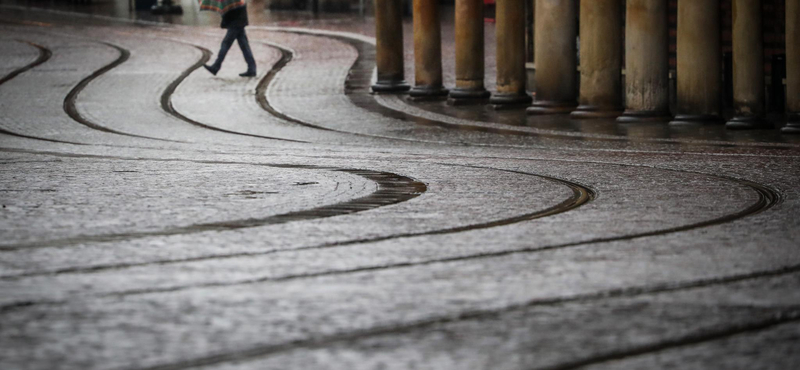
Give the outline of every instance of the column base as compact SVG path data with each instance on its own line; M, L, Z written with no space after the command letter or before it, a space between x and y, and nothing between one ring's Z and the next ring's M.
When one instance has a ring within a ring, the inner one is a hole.
M787 125L782 128L780 132L787 134L800 134L800 113L795 114L790 114L787 118Z
M408 91L410 89L410 85L404 80L397 81L378 81L370 87L374 93L395 93Z
M492 93L484 89L464 89L456 88L450 91L446 104L455 106L464 105L469 105L482 104L486 103Z
M756 116L739 116L735 117L726 123L726 129L733 130L741 130L774 129L774 125L766 120L762 117Z
M526 112L530 115L540 115L563 114L567 114L575 110L577 105L574 103L550 101L538 100L533 102L532 106L527 108Z
M619 123L639 123L668 122L672 120L672 115L667 111L641 111L625 110L621 116L620 116L615 120Z
M430 86L414 86L409 92L409 96L408 100L413 101L421 101L440 100L446 98L449 92L449 91L441 86L436 87Z
M575 110L570 113L570 118L577 119L606 119L615 118L622 114L622 109L618 107L604 107L588 105L579 105Z
M519 94L496 94L492 96L489 101L491 109L498 110L514 109L519 108L526 107L530 104L532 100L531 96L524 93Z
M680 114L675 116L673 120L669 122L669 126L689 126L708 125L719 124L723 121L721 117L717 115L700 115Z

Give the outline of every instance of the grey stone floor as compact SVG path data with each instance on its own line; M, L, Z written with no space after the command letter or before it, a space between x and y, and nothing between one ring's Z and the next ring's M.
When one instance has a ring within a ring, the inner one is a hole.
M794 369L800 365L800 142L772 131L738 134L712 127L675 130L662 126L624 127L605 122L577 123L561 117L530 120L514 112L496 115L474 108L455 110L433 103L413 104L398 96L373 96L366 93L372 44L369 33L335 20L278 28L264 21L247 29L260 67L256 79L238 78L245 66L235 45L218 77L196 68L215 52L224 31L210 26L161 25L31 10L0 3L0 300L0 369L638 369L645 368Z

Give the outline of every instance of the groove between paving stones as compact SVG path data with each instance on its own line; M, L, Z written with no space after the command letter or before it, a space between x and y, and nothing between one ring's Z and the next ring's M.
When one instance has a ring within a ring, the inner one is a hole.
M161 106L164 111L177 118L193 125L203 128L216 131L232 134L253 137L264 139L300 143L308 143L305 141L295 140L234 131L221 128L196 121L186 116L174 109L172 102L172 96L177 88L189 75L209 61L212 53L206 48L197 45L187 44L198 49L202 55L198 61L187 69L183 71L179 77L169 84L162 94L160 100Z
M793 274L800 272L800 265L792 265L783 268L758 272L674 283L666 283L647 286L621 288L567 297L538 299L498 309L484 309L465 311L452 315L431 318L402 325L395 325L379 327L309 339L291 341L283 344L260 346L233 352L212 355L184 361L135 369L138 370L177 370L224 363L256 359L289 350L321 348L334 344L383 335L404 333L419 330L431 330L439 325L460 321L490 318L505 313L537 306L554 306L575 302L587 302L604 299L625 298L721 285ZM678 339L669 340L625 350L613 352L547 369L574 369L594 363L649 353L671 348L716 340L743 333L756 331L800 320L800 309L793 309L781 313L771 318L715 330L693 333Z
M89 83L98 77L127 61L130 56L130 51L112 43L104 42L92 41L115 49L121 54L118 58L105 66L97 70L87 77L81 80L68 94L64 100L64 111L75 121L88 127L99 131L133 137L170 142L183 142L179 141L150 137L122 132L100 125L90 121L81 115L76 106L76 100L78 96Z
M349 169L315 166L302 166L262 164L253 164L249 165L299 169L339 171L349 173L378 183L378 189L370 195L352 200L315 208L276 215L263 218L254 218L192 225L150 232L126 233L99 235L60 239L4 246L0 246L0 251L13 251L37 248L64 247L85 243L123 241L148 237L182 235L213 231L224 231L287 223L297 221L305 221L343 215L369 210L384 206L400 203L414 198L427 191L427 186L423 183L408 177L388 172L359 169Z

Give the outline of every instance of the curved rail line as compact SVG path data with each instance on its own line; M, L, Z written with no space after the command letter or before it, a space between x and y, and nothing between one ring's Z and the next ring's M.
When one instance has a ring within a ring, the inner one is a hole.
M42 64L51 58L53 52L47 48L43 46L29 41L23 40L15 40L19 42L28 44L34 47L38 50L38 57L32 62L7 74L5 77L0 78L0 85L14 78L18 75L27 71L37 66Z
M437 121L426 118L414 116L404 112L394 110L377 103L373 98L364 103L372 107L363 107L368 110L374 109L374 111L384 115L392 116L396 118L423 124L431 124L435 126L444 126L451 128L467 129L471 131L500 130L496 133L505 134L516 134L558 138L558 139L591 140L612 140L625 141L629 139L624 137L614 138L598 138L581 136L561 135L557 133L532 133L500 128L489 128L481 126L455 124ZM743 145L739 143L688 141L676 139L651 139L652 142L676 143L703 146L778 149L794 149L795 147L753 145ZM316 33L312 30L300 29L293 29L289 30L271 27L261 27L261 29L273 32L282 32L316 36L338 39L359 49L356 43L363 43L365 47L375 47L365 41L355 39L348 36ZM347 134L393 140L442 144L443 142L405 139L396 137L363 134L326 128L321 126L310 125L310 127ZM114 17L94 16L110 21L129 23L153 27L151 26L163 27L164 23L148 21L119 19ZM23 8L28 11L50 12L69 16L86 17L81 13L30 8ZM450 145L505 147L515 147L512 145L483 145L472 143L448 142ZM369 81L371 71L360 77L365 77ZM17 9L24 9L13 6L2 6ZM737 153L725 153L729 155L742 155ZM638 152L653 152L641 150ZM363 55L359 52L359 58ZM654 151L662 153L664 151Z
M265 109L271 113L276 114L281 118L309 127L317 129L364 137L410 142L454 145L473 146L500 147L518 147L513 145L499 145L471 143L457 142L448 142L408 139L396 137L358 133L332 129L303 122L288 116L280 112L273 108L267 103L271 109ZM381 115L387 115L394 118L419 122L420 118L387 108L376 102L372 97L368 95L360 98L366 100L365 104L369 105L379 110ZM25 138L60 143L64 143L78 145L90 145L109 146L102 144L80 143L19 134L5 130L0 129L0 133ZM358 40L352 40L345 36L319 35L315 33L306 31L290 31L277 29L279 30L269 30L275 32L283 32L341 39L344 43L353 42L361 42L366 44L366 42ZM348 84L353 87L353 81L362 81L365 85L366 91L369 91L369 86L370 72L368 68L359 76L352 75L348 77ZM229 131L200 123L199 126L210 129L235 134L249 136L254 136L251 134L233 131ZM273 137L254 135L262 138L289 141L293 139L271 138ZM266 44L277 48L283 52L289 51L273 43L267 43ZM172 140L141 136L141 137L156 140L164 141L181 142ZM261 87L262 91L266 90L267 83ZM257 93L257 99L261 105L262 103L261 99ZM351 99L356 98L357 94L349 95ZM145 25L152 26L151 22L143 22ZM271 74L273 77L279 71L275 70ZM131 136L131 134L119 133L121 134ZM263 102L269 102L265 98ZM189 123L197 123L195 120ZM729 155L737 155L735 152ZM202 49L199 46L191 45ZM360 59L362 54L358 54ZM285 63L279 67L285 66ZM460 127L463 125L456 125Z
M621 297L630 297L691 289L799 273L800 265L791 265L776 269L727 276L693 280L675 283L665 283L646 286L620 288L566 297L538 299L497 309L471 310L400 325L392 325L304 340L299 340L281 344L259 346L239 351L208 356L186 361L144 368L139 370L175 370L207 365L258 358L297 348L316 348L364 338L416 330L429 330L443 324L467 320L493 317L504 313L541 305L556 305L572 302L582 302ZM583 359L546 368L556 370L574 369L597 363L655 352L671 348L706 342L729 337L735 335L767 329L774 326L800 321L800 310L795 309L770 318L738 325L691 333L679 338L666 340L626 349L613 351ZM774 191L762 185L747 181L727 178L734 181L740 181L754 188L760 199L755 203L741 212L700 223L696 227L708 226L725 222L762 212L780 202L780 196ZM604 241L625 240L657 234L650 232L618 238L605 238ZM690 229L685 226L665 230L672 232ZM436 262L444 262L461 259L443 259ZM542 250L553 249L558 246L554 246ZM418 264L404 264L400 267ZM58 304L63 302L46 302ZM570 246L564 243L561 247Z
M766 186L749 181L718 175L714 175L698 172L655 167L647 167L659 170L699 174L734 182L751 188L758 196L757 201L741 211L700 222L681 226L613 237L597 238L588 240L544 246L502 250L408 263L401 263L341 270L312 274L304 274L282 277L278 280L284 280L361 272L459 261L526 253L533 253L550 250L567 248L599 243L629 240L684 231L726 223L762 212L781 202L782 198L778 192ZM506 220L500 220L488 223L414 233L407 233L329 243L286 250L277 250L220 254L198 257L137 263L123 263L59 269L43 272L1 276L0 279L14 279L32 276L71 273L85 273L150 265L165 265L216 259L223 259L322 249L431 235L438 235L499 226L543 217L533 213ZM582 191L588 198L581 203L562 210L558 213L580 206L594 197L595 191L583 185L551 177L552 181L561 181L575 191ZM232 285L262 282L275 279L263 278L229 283L225 285ZM642 167L633 165L614 163L592 162L598 164L615 165L625 167ZM196 287L201 285L191 285L170 289L171 291ZM5 251L23 249L23 246L14 246L9 249L0 249L0 252ZM471 167L514 172L509 170L478 166ZM539 175L519 171L520 173L535 176ZM46 153L58 156L60 153ZM561 160L540 160L559 162ZM36 155L41 153L26 151ZM549 212L554 211L549 209L541 212ZM88 156L104 158L104 156ZM455 166L463 165L443 164Z
M757 201L742 211L698 223L648 232L553 245L473 254L415 262L403 262L391 264L304 274L289 275L280 277L251 279L221 283L207 283L164 288L142 289L100 294L93 296L124 296L178 291L189 289L239 285L260 283L268 281L285 281L297 279L349 274L361 272L382 270L494 257L525 253L531 253L605 242L620 241L684 231L728 222L765 211L781 201L780 195L768 187L749 181L714 175L707 175L730 180L750 187L760 196ZM128 264L120 264L82 268L71 268L43 273L24 274L2 277L0 279L16 279L31 276L70 273L88 273L105 270L126 268L145 265L170 264L214 259L273 254L287 251L267 251L263 252L248 252L224 255L208 256L178 260ZM594 191L581 185L554 178L547 179L568 184L573 190L574 194L572 198L554 207L536 213L479 225L487 228L543 217L573 209L589 201L594 195ZM443 234L478 229L475 224L468 226L417 233L399 234L374 238L332 243L289 250L293 252L301 250L328 248L418 236ZM0 312L38 305L53 305L66 304L67 300L60 301L30 301L13 303L0 307ZM506 171L535 176L539 175L519 171L507 170ZM463 166L468 167L495 169L490 167L472 166ZM584 188L586 193L581 194L580 188ZM672 170L676 172L692 172Z
M568 370L577 369L587 366L660 352L666 350L724 339L737 335L765 330L777 326L793 323L800 321L800 308L782 310L770 317L756 321L724 327L713 328L687 334L677 338L635 346L630 348L608 352L585 358L539 369L544 370Z
M213 230L223 230L282 223L281 220L292 221L326 217L357 212L363 210L376 208L358 201L368 199L382 203L377 206L399 203L390 199L397 192L402 196L413 198L425 191L425 185L420 183L410 186L393 183L385 192L378 191L367 197L362 198L336 205L271 217L280 219L275 222L263 222L267 219L226 222L217 224L204 224L202 229L195 226L173 229L174 233L158 232L135 234L136 237L184 234ZM373 238L373 241L394 239L422 235L437 235L489 228L537 219L569 211L594 200L596 192L589 187L570 181L548 176L513 170L498 169L476 166L462 166L473 168L494 170L542 178L569 187L573 193L569 198L554 206L541 210L509 218L482 223L418 233L397 234L385 237ZM156 263L118 264L111 266L97 266L86 268L70 268L53 271L0 276L0 280L13 280L27 277L71 273L88 273L106 270L156 264L167 264L166 262ZM306 274L267 279L260 279L245 282L241 281L229 283L211 283L190 286L194 288L244 284L260 281L280 281L338 274L335 272L323 272L314 274ZM98 296L123 296L150 293L183 290L191 287L186 286L155 289L133 290L96 295ZM13 303L0 306L0 313L20 308L43 304L50 305L68 303L64 301L29 301ZM100 241L129 240L131 234L78 238L69 241L73 243L79 243L87 241ZM352 173L369 178L378 183L387 174L366 170L338 170ZM45 247L49 245L32 243L31 245L0 249L1 252L33 247ZM214 258L206 256L192 259L184 259L174 263L205 260ZM386 266L357 269L361 271L378 270ZM243 253L236 256L266 254L268 253ZM356 270L338 271L338 273L352 273ZM316 248L316 247L291 249L293 251ZM406 191L415 188L416 192L411 195ZM295 168L296 166L285 165L280 167ZM335 245L357 244L344 242ZM59 246L65 245L64 240L55 242L63 242ZM400 175L389 174L395 178ZM311 217L303 218L307 213ZM322 213L321 217L313 216ZM301 168L316 168L307 166ZM337 213L341 209L345 212Z
M614 237L598 238L582 241L538 247L531 247L469 254L458 256L432 259L415 262L405 262L321 272L290 275L278 277L267 277L220 283L207 283L109 293L98 296L123 296L176 291L200 288L253 284L271 281L282 281L348 274L370 271L374 271L480 259L527 253L535 253L607 242L624 241L640 238L667 234L725 223L762 212L780 202L780 196L768 187L740 179L739 183L749 186L759 195L759 199L753 204L740 212L697 223L676 227ZM68 272L89 273L96 271L132 267L143 265L162 265L215 259L274 254L307 250L322 249L422 236L447 234L489 228L531 220L565 212L578 207L594 198L594 190L579 184L559 179L542 177L563 183L573 189L573 196L556 206L537 212L512 218L485 223L425 232L409 233L331 243L288 250L277 250L258 252L246 252L219 256L208 256L184 259L179 261L165 261L125 265L121 264L102 267L77 268ZM508 171L535 176L540 175L516 171ZM469 167L484 168L479 166L465 166Z
M596 191L588 186L571 181L539 174L520 171L477 166L459 166L480 169L486 169L537 177L566 186L572 190L572 195L558 204L548 208L512 217L486 222L423 232L395 234L386 236L332 243L288 250L277 250L261 252L246 252L240 253L153 262L124 264L102 265L80 268L70 268L41 272L0 276L0 280L46 275L70 273L85 273L155 264L163 265L213 259L263 255L283 252L307 250L376 242L387 240L407 238L419 236L449 234L474 230L484 229L533 220L569 211L579 207L593 200L596 196ZM22 250L28 248L60 247L83 242L100 241L129 240L125 237L131 234L121 234L119 239L106 240L106 236L99 236L98 240L82 238L77 238L67 243L63 240L41 243L34 243L4 247L0 247L0 252ZM178 232L167 234L156 232L141 236L151 236L184 234L188 232ZM299 277L295 276L286 279Z
M190 118L175 110L172 104L172 96L177 88L189 75L209 61L211 56L211 51L206 48L197 45L187 44L198 49L202 54L200 59L194 64L182 72L180 76L169 84L160 97L161 106L164 111L179 119L196 126L207 129L225 133L264 139L301 143L308 143L305 141L295 140L248 133L229 130L199 122Z
M367 42L350 37L333 35L320 35L317 37L326 37L340 41L352 46L357 50L358 56L351 69L351 74L346 83L346 93L354 105L375 113L405 121L425 125L460 130L533 137L542 137L563 140L585 140L618 142L631 140L626 137L607 137L577 136L553 133L539 133L516 130L508 128L490 127L471 124L458 124L436 120L431 118L415 116L409 113L393 109L378 103L370 92L370 86L373 69L375 65L375 46ZM742 145L736 143L704 142L668 139L650 139L645 141L660 143L677 143L689 145L723 147L737 147L756 148L776 150L795 150L800 149L796 146Z
M259 82L256 89L256 101L262 109L279 118L302 126L325 131L340 132L332 129L308 123L289 116L279 111L273 107L267 98L266 93L269 86L276 76L293 58L293 52L290 50L272 43L261 42L264 44L274 48L280 52L281 56L278 61L274 64L270 70Z
M98 131L139 138L170 142L183 142L172 140L145 136L118 131L95 123L90 121L81 115L76 106L76 100L78 96L88 84L98 77L127 61L130 56L130 52L126 49L108 42L97 42L117 50L120 54L118 58L101 68L95 71L87 77L81 80L68 94L65 98L63 103L64 111L75 121L83 125Z
M270 281L277 282L298 279L350 274L354 273L452 262L525 253L532 253L604 242L627 240L688 230L728 222L765 211L781 201L779 194L768 187L748 181L713 175L708 175L728 179L751 187L760 196L757 201L742 211L699 223L649 232L606 238L599 238L587 241L561 244L535 248L527 248L428 260L419 262L409 262L305 274L299 274L273 278L260 278L224 283L208 283L161 288L133 290L92 295L96 297L120 297L156 293L172 292L189 289L254 284ZM452 315L432 319L406 325L396 325L389 328L368 329L362 334L348 333L345 337L349 340L360 336L377 335L406 330L476 317L497 314L535 305L562 303L583 300L594 300L603 298L629 296L684 289L793 273L800 271L800 264L779 269L709 279L700 279L676 284L672 283L643 287L622 288L570 297L560 297L536 300L520 305L514 305L496 309L463 312L456 315L454 320ZM131 267L141 265L178 263L210 259L228 258L277 253L282 251L267 251L269 252L241 253L225 256L212 256L157 263L122 264L64 271L64 273L90 273L94 271ZM0 313L22 309L34 306L67 304L70 300L44 301L23 301L0 306ZM407 234L400 236L392 236L327 244L290 250L319 249L415 236ZM288 349L285 345L258 347L256 357ZM420 234L444 234L444 229ZM334 336L334 341L342 340L342 336ZM296 343L288 345L295 348ZM691 172L673 170L677 172Z
M370 86L375 60L375 46L362 40L342 35L327 33L318 33L311 30L294 29L290 30L265 27L261 28L273 32L280 32L327 38L340 41L353 47L358 51L358 55L350 70L346 85L346 94L353 104L365 110L388 117L421 125L466 131L473 131L498 134L534 137L542 137L563 140L585 140L618 142L631 141L626 137L601 137L572 135L555 133L540 133L523 131L505 128L465 124L457 124L414 115L387 107L377 102L371 93ZM701 146L772 149L777 150L796 150L800 147L794 146L744 145L740 143L691 141L674 139L650 139L645 141L660 143L676 143L697 146ZM311 124L309 127L349 134L389 139L404 140L400 138L378 136L332 129ZM453 145L483 146L479 144L452 142ZM494 147L505 147L506 145L496 145L484 145Z
M655 344L620 352L616 352L584 360L578 363L565 364L553 368L562 369L575 368L590 364L647 353L668 348L722 338L744 332L758 330L798 320L797 311L792 311L783 316L746 325L736 328L727 328L716 332L693 335L677 340ZM264 346L231 354L225 354L169 365L151 368L172 369L185 368L200 364L215 363L259 357L291 348L302 346L311 346L345 340L350 340L372 335L378 335L440 324L449 321L445 319L410 325L396 326L376 331L374 328L362 333L353 333L315 340L293 342L287 345ZM585 300L641 294L648 294L720 284L799 272L800 266L791 266L783 269L686 283L645 289L628 288L578 297L569 297L569 301L578 300ZM780 200L779 196L772 190L759 184L752 183L759 187L753 187L760 197L759 202L767 205L759 206L755 204L737 215L749 210L754 214L767 209ZM471 313L460 313L454 321L462 320L485 315L495 315L499 312L516 309L520 307L511 307L487 312ZM695 227L709 226L717 223L728 222L746 216L730 218L726 221L715 222L711 220ZM568 301L562 298L548 301L539 301L538 304L554 304ZM690 229L685 227L668 229L668 233ZM657 234L656 233L632 235L629 239ZM593 242L612 241L610 240L601 240Z
M251 360L299 348L313 349L378 336L403 333L419 330L432 330L441 325L456 322L496 317L501 314L537 306L553 306L573 302L587 302L597 300L640 296L729 284L745 281L776 277L800 272L800 265L793 265L778 269L675 283L615 289L566 297L533 300L499 309L485 309L473 310L421 320L401 325L387 325L349 332L293 341L280 344L256 346L246 349L142 368L136 370L178 370L229 362ZM620 351L615 351L574 362L554 366L547 369L558 370L574 369L596 363L658 351L669 348L711 341L742 333L756 331L800 320L800 310L794 309L767 319L715 330L691 333L681 338L669 340Z
M286 223L296 221L304 221L344 215L360 212L407 201L420 195L427 191L427 186L423 183L408 177L388 172L359 169L348 169L317 166L241 163L223 162L227 165L233 164L276 167L283 168L336 171L349 173L375 182L379 185L376 191L366 196L334 204L260 218L254 218L198 224L149 232L137 232L86 236L20 244L11 246L0 246L0 252L5 252L36 248L61 247L92 242L107 242L129 240L157 236L167 236L189 234L213 231L233 230ZM200 161L190 161L195 163L210 164L221 164L216 162Z
M0 85L1 85L11 80L19 75L44 63L50 59L52 55L52 51L44 46L29 41L21 40L16 40L19 42L26 43L38 49L39 54L36 60L26 65L11 72L2 78L0 78ZM54 139L44 138L18 133L2 128L0 128L0 133L6 135L29 139L46 141L50 142L71 144L78 145L85 145L85 144Z
M294 59L294 53L289 49L275 43L269 42L260 42L280 51L281 57L279 60L268 73L259 83L256 90L256 100L262 109L279 118L292 123L302 126L323 131L332 132L354 136L405 142L422 143L442 144L442 142L411 139L403 138L346 131L326 127L303 121L290 116L280 111L271 104L267 96L267 90L277 74ZM469 145L461 143L445 143L451 145Z

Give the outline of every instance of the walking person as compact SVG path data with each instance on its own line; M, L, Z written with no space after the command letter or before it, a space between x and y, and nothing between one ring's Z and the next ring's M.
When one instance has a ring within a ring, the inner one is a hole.
M221 67L227 53L234 41L237 41L247 64L247 71L239 75L243 77L254 77L256 74L256 64L245 32L245 28L248 24L247 9L245 0L200 0L200 6L201 10L213 10L223 14L220 27L228 30L223 40L216 60L212 65L204 65L204 68L215 76Z

